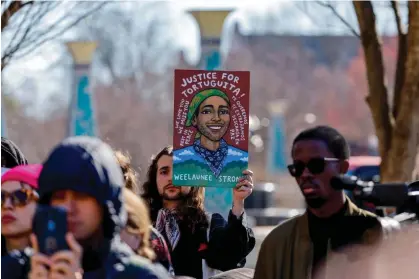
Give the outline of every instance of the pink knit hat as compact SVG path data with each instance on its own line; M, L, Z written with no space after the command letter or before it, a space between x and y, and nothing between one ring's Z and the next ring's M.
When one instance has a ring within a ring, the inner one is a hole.
M34 164L30 165L23 165L17 166L7 171L2 175L1 180L2 185L4 182L11 181L17 181L25 183L35 189L38 189L38 179L42 169L42 165L40 164Z

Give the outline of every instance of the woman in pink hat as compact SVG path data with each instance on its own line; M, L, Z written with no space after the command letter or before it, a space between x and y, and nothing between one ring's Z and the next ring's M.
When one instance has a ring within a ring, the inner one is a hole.
M29 246L29 236L32 230L32 219L36 209L36 203L38 199L38 178L43 165L22 165L13 168L5 172L1 178L1 224L2 248L2 257L8 254L13 250L17 250L22 251Z

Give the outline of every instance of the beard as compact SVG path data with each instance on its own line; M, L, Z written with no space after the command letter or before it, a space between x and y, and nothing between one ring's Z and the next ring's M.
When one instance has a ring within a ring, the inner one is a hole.
M178 189L177 193L175 194L169 194L166 190L163 192L162 199L168 201L178 201L185 200L189 197L190 193L184 193L180 190L182 189Z
M305 197L305 201L308 206L308 207L316 209L321 207L325 204L327 200L321 197L317 197L309 198Z

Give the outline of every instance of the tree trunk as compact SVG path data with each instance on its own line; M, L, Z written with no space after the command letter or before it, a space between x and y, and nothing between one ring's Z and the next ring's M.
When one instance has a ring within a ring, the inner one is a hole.
M12 1L3 12L1 18L1 31L3 31L3 30L9 23L10 18L26 5L31 5L35 2L33 1L29 1L25 2L21 1ZM4 5L7 5L5 4L1 3Z
M394 105L399 107L393 108L395 119L389 108L385 74L380 41L377 33L374 10L370 1L353 1L359 25L361 40L364 51L369 91L366 100L370 108L379 143L379 152L382 159L381 168L381 178L382 182L399 181L411 181L415 165L416 152L419 145L419 49L419 2L409 2L409 27L407 37L407 53L403 60L398 62L396 71L405 71L399 95Z
M409 25L407 37L407 53L406 62L404 66L405 73L405 77L402 90L400 96L400 105L399 112L396 119L392 134L392 144L387 156L388 167L382 175L384 181L408 181L412 179L412 173L414 172L416 155L419 144L419 2L415 1L408 1L409 13Z
M376 132L377 137L379 141L379 152L382 159L381 172L387 170L387 154L391 146L392 134L392 121L388 101L387 88L385 82L384 66L381 48L381 44L377 33L375 16L372 5L370 1L353 1L353 2L359 25L361 40L364 52L367 76L369 92L366 100L371 112Z

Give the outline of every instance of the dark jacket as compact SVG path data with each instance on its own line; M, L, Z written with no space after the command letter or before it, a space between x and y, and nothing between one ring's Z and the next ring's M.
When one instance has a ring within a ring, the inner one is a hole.
M236 217L230 210L227 222L219 213L212 214L208 236L208 246L203 255L210 268L225 271L245 266L246 261L246 257L253 249L255 245L255 239L253 231L247 224L247 216L244 212L240 217Z
M312 278L312 273L315 247L314 247L309 225L310 217L308 212L285 221L273 229L263 242L260 249L255 270L254 279L289 279ZM396 225L393 230L389 227L385 228L378 217L368 211L360 209L347 198L348 203L343 214L343 218L338 219L339 225L328 240L326 259L328 253L340 253L345 246L349 244L358 244L367 247L372 247L380 242L390 230L396 231ZM362 260L361 255L351 254L344 254L350 261ZM333 239L339 240L334 243ZM344 240L344 242L339 243L337 242Z
M255 238L252 229L248 227L246 214L244 212L241 217L237 217L230 212L227 222L219 213L211 214L207 214L209 226L198 229L193 232L189 229L187 224L183 221L178 221L181 237L175 249L171 251L171 257L176 276L190 276L199 279L207 279L217 273L245 266L246 260L246 256L251 252L255 245Z
M9 253L2 254L1 261L1 278L20 279L26 279L30 268L30 256L32 255L32 251L29 247L23 251L14 250Z
M169 250L166 242L164 238L158 231L158 230L153 227L151 227L150 240L151 248L155 251L156 257L155 262L157 262L164 266L168 271L171 275L174 275L174 272L170 255L170 251Z
M104 208L103 226L104 240L97 248L83 247L82 267L84 271L83 279L150 278L168 278L167 271L160 265L155 265L145 258L135 255L128 245L122 242L119 236L120 229L126 226L127 213L123 206L122 193L124 182L121 170L110 147L97 138L80 136L66 139L53 150L45 162L39 180L39 186L40 204L49 204L52 193L58 190L71 190L88 194L95 198Z

